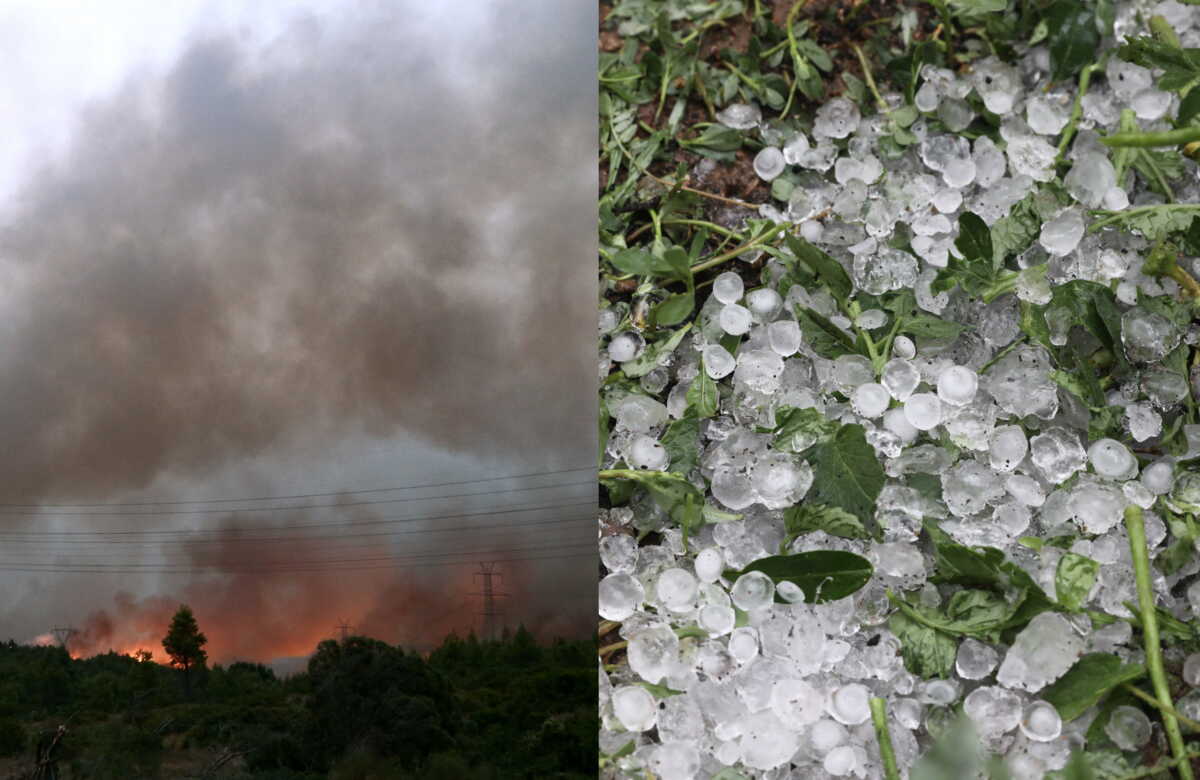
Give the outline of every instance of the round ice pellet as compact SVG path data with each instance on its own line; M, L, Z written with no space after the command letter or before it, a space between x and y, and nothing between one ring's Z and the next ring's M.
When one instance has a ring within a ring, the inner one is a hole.
M959 646L956 658L956 672L965 679L974 680L983 679L991 673L999 661L999 655L995 649L973 638L965 638Z
M728 650L731 656L739 663L744 664L753 658L758 654L759 644L756 629L746 626L732 630L728 644Z
M974 399L978 385L978 375L972 370L964 366L954 365L942 371L937 380L937 395L942 402L955 406L963 406L970 403Z
M630 361L639 356L645 347L645 340L641 335L633 331L625 331L616 335L610 340L608 348L609 357L615 362L622 363Z
M734 610L727 606L713 604L703 607L699 612L697 619L698 625L712 636L720 636L729 632L734 628L736 617Z
M720 550L714 547L710 547L698 552L693 563L696 575L701 582L710 583L716 581L720 576L724 565L723 556Z
M957 684L950 680L942 679L932 679L923 684L920 693L920 699L926 703L941 706L952 704L958 697L959 691Z
M907 420L918 430L926 431L934 428L941 422L942 416L941 402L937 396L931 393L918 393L910 396L904 403L904 410Z
M812 725L809 734L809 741L816 753L822 756L848 739L848 732L845 726L829 718L822 718Z
M789 357L798 351L802 342L802 333L798 323L793 320L784 319L770 323L767 327L768 342L772 350L782 357Z
M713 284L713 294L719 302L726 305L736 303L742 298L744 291L744 284L742 278L736 273L729 271L722 273L715 278Z
M1043 700L1036 700L1026 707L1019 725L1021 731L1028 739L1039 742L1049 742L1058 738L1062 731L1062 720L1054 706Z
M829 751L823 762L823 768L828 774L838 777L845 776L852 773L857 765L857 759L854 749L848 745L841 745Z
M767 287L751 291L746 296L746 306L757 321L764 322L773 319L779 312L783 305L783 300L777 291Z
M1096 440L1090 447L1087 454L1093 468L1098 475L1106 478L1126 480L1131 478L1136 474L1137 464L1133 455L1125 445L1118 441L1110 438Z
M1152 463L1143 469L1140 478L1143 485L1152 493L1156 495L1164 495L1170 492L1174 483L1174 463L1166 458Z
M645 596L644 589L640 582L629 573L619 572L607 576L600 581L598 587L598 614L606 620L623 621L630 617L637 608L641 606Z
M760 150L754 159L753 165L756 176L765 181L772 181L784 171L786 164L782 151L778 147L768 146Z
M1028 451L1028 442L1024 431L1020 426L1014 425L998 426L993 432L989 444L989 465L995 470L1003 472L1011 472L1018 466L1025 457Z
M972 691L963 701L963 711L982 732L993 735L1007 733L1019 725L1022 715L1022 701L1020 696L1014 692L999 686L983 686Z
M906 444L912 443L920 433L908 420L902 407L896 407L887 411L884 415L883 420L884 428L897 436Z
M659 576L656 586L656 591L658 598L670 611L688 611L693 605L698 592L698 584L696 578L688 571L678 568L671 568L663 571Z
M1149 718L1140 709L1127 705L1121 705L1114 708L1104 729L1105 733L1121 750L1128 751L1138 750L1148 741L1151 735L1152 728Z
M629 465L635 469L659 471L665 471L669 463L669 455L665 447L654 437L639 433L631 442L628 453Z
M816 220L806 220L800 224L800 232L802 237L807 241L814 243L819 242L823 236L824 231L824 227L822 223Z
M652 694L642 686L634 685L624 685L613 690L612 697L613 713L625 729L632 732L646 731L654 727L657 718L658 706Z
M792 582L784 580L780 582L776 587L777 594L786 601L790 603L801 603L806 599L803 591L799 586Z
M845 725L857 725L865 722L870 716L869 701L871 692L864 686L857 683L851 683L837 688L831 693L827 707L827 711L835 720Z
M897 357L907 359L913 358L916 354L916 348L914 342L907 336L900 335L894 339L892 347L892 353Z
M920 373L914 364L907 359L899 358L893 358L885 364L881 373L881 383L896 400L903 402L913 393L920 382Z
M768 605L772 602L775 591L775 584L769 576L759 571L751 571L740 576L735 582L730 592L733 603L740 609L747 612Z
M1183 665L1182 672L1182 676L1185 683L1194 688L1200 688L1200 653L1194 653L1187 656Z
M718 344L711 344L702 350L702 357L706 374L712 379L716 380L721 379L733 372L736 367L736 359L722 346Z
M860 415L867 418L876 418L886 411L891 399L889 392L883 385L875 383L867 383L857 387L851 397L851 402L855 412Z
M731 335L743 335L749 331L753 323L753 319L749 310L739 304L727 304L718 315L718 322L724 332Z

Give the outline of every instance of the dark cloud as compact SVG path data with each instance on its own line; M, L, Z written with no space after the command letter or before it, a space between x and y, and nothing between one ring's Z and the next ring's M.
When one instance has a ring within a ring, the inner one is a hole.
M472 40L429 38L427 26L411 31L399 4L368 5L336 21L300 20L264 49L248 48L230 36L192 42L163 78L139 79L85 111L65 163L41 173L21 191L21 207L0 236L0 248L19 285L5 303L0 344L0 437L10 445L0 482L2 500L25 502L104 500L176 473L198 480L231 461L346 436L416 437L445 449L547 469L586 464L594 451L594 50L594 10L547 4L490 17ZM295 577L244 579L232 574L215 585L183 585L168 594L132 596L94 620L98 643L144 612L158 615L182 595L197 601L197 614L265 620L285 590L293 624L329 621L319 597L329 578L314 577L298 591ZM394 603L419 603L441 584L371 576L350 599L371 624L392 622ZM576 615L591 615L591 581L580 575L578 587L530 610L547 626L563 595L574 599ZM10 617L28 615L56 598L27 597Z

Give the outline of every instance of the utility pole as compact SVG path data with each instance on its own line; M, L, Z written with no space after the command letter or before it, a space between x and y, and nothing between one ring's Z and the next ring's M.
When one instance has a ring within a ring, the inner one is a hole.
M339 630L341 643L345 645L349 631L351 627L343 620L335 627Z
M498 593L494 590L493 577L502 579L503 575L496 571L494 562L479 562L480 571L474 573L474 577L483 577L482 593L473 594L483 596L483 611L479 614L483 619L482 632L484 640L492 640L496 638L499 619L503 617L503 612L496 607L496 597L508 597L508 593Z
M70 639L79 632L73 627L54 627L51 632L58 642L59 646L66 650Z

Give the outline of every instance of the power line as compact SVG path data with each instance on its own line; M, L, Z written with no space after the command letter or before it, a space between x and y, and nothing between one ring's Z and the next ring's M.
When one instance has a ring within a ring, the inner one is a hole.
M24 536L54 538L67 538L83 536L108 537L113 536L144 536L148 538L165 535L192 537L196 534L224 534L237 530L266 531L292 530L312 528L358 528L367 526L390 525L401 523L509 514L588 505L595 506L595 499L591 500L560 504L519 507L444 515L395 517L391 516L347 523L343 521L295 524L284 526L254 526L224 529L132 529L93 531L0 531L0 538L5 541L14 536ZM222 536L214 541L218 541L229 537Z
M577 542L555 545L546 545L498 550L491 548L462 551L442 552L429 551L407 554L389 554L352 558L322 558L307 560L289 560L285 559L269 560L257 567L263 569L278 567L281 571L300 566L369 562L420 560L467 555L486 555L494 552L509 553L547 550L581 546L595 543L589 540L588 542ZM0 566L9 565L23 565L53 567L58 566L93 567L104 569L117 567L131 571L155 571L164 567L165 564L125 562L114 564L91 563L87 561L46 563L23 561L0 561ZM222 564L193 567L199 570L235 573L243 564L239 562L231 565Z
M578 467L539 472L483 478L471 480L401 486L359 490L347 490L316 493L251 497L135 502L117 502L82 504L34 504L0 503L0 507L9 508L79 508L121 506L185 505L199 503L224 503L328 497L344 495L369 494L392 491L451 486L552 475L580 471L596 471L595 467Z
M126 547L140 546L158 549L167 544L191 545L212 544L257 544L261 543L284 544L314 540L337 540L374 537L498 529L517 529L567 523L578 523L591 515L581 515L572 517L517 523L518 522L444 527L414 530L391 530L366 533L318 534L287 536L209 538L153 541L129 541L121 539L98 539L94 540L68 539L49 540L41 539L0 539L7 545L118 545Z
M23 512L0 510L0 515L10 516L51 517L144 517L210 514L226 514L317 509L341 509L361 506L436 500L505 494L583 485L596 485L595 479L581 481L489 491L432 496L415 497L341 503L337 504L315 504L275 507L241 507L234 509L208 509L168 510L144 512Z
M36 568L20 565L0 564L0 571L63 574L136 574L159 573L167 574L214 573L209 569L166 569L156 572L137 570L77 568ZM319 572L329 571L348 572L362 572L386 569L393 570L404 570L416 568L457 566L475 564L475 559L461 561L437 561L399 565L385 564L358 565L349 567L333 568L299 569L294 571ZM552 555L503 558L491 559L496 563L515 563L548 560L559 561L580 558L596 558L597 552L593 546L590 551L575 553L560 553ZM240 576L271 575L290 572L279 570L247 570L234 572L215 572L220 573L236 574Z
M216 553L252 555L301 553L305 551L288 545L310 541L302 537L291 537L272 543L265 549L254 542L243 545L235 541L217 548L207 547L194 547L186 541L165 541L158 545L143 543L116 543L126 545L114 549L109 542L83 543L73 540L74 544L70 549L65 549L52 542L27 542L19 549L12 542L12 552L23 555L61 556L68 555L85 555L97 560L158 555L166 557L181 556L191 560ZM568 517L522 524L496 524L478 527L484 529L482 533L462 536L482 542L495 540L508 541L524 528L536 532L539 538L579 537L590 514L577 514ZM313 537L323 551L342 552L358 549L387 549L380 540L362 538L400 534L420 534L424 531L410 531L355 535ZM100 547L83 547L87 544L96 544ZM201 542L212 542L221 540L201 540ZM448 540L443 539L439 543L444 545Z

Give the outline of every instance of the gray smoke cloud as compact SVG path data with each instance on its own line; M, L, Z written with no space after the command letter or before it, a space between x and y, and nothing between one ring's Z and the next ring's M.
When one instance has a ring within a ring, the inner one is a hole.
M175 474L198 481L229 462L329 440L412 437L445 450L546 470L587 464L594 456L594 8L543 3L497 13L471 26L475 38L449 28L431 39L428 25L408 26L405 4L364 4L330 19L300 18L266 48L246 45L231 33L194 40L165 75L132 79L117 94L86 109L64 164L42 171L21 190L20 204L0 233L3 273L11 283L0 307L0 435L9 445L0 491L3 502L104 501ZM178 584L168 593L134 593L94 620L111 634L144 603L160 614L172 599L190 597L215 621L231 602L263 615L281 604L271 592L296 576L246 579L230 574L217 588ZM529 569L520 578L528 614L544 624L586 626L595 585L576 562ZM366 577L358 612L378 624L393 619L377 594L397 588L437 590L443 582L429 572L404 578ZM30 626L61 598L45 591L20 597L0 625ZM318 596L328 577L314 577L287 598L308 621L327 621ZM0 528L36 528L36 519L5 517Z

